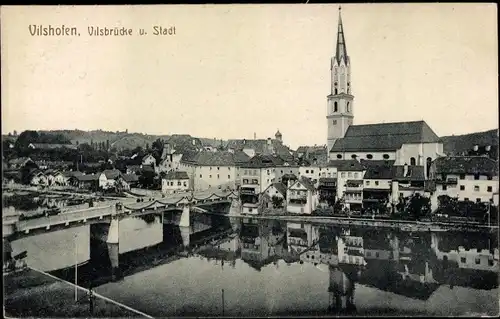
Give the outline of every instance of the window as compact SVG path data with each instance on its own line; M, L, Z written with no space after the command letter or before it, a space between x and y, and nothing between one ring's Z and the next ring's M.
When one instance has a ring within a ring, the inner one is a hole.
M209 178L212 178L212 175L209 175Z
M489 259L488 261L488 265L491 266L495 265L494 264L494 260L493 259Z
M372 159L373 157L373 155L371 154L367 154L366 157L368 159Z
M352 159L356 159L357 157L357 155L356 154L352 154L351 157Z
M220 170L219 166L218 168L217 166L217 170Z
M461 257L460 261L461 259L461 263L466 263L466 257Z
M447 185L442 185L442 190L447 190Z
M410 160L410 165L415 166L416 164L416 159L413 157L411 157Z
M310 173L309 172L309 170L306 170L306 174Z
M200 174L200 178L202 178L202 174Z
M385 159L389 159L390 158L389 154L383 154L383 158Z
M493 179L491 175L488 175L487 178L487 180L492 180Z
M474 180L479 180L480 179L480 175L477 173L475 174L474 175Z
M465 174L460 174L459 177L462 181L463 180L465 179Z
M231 179L231 177L232 176L228 175L228 179Z
M187 182L185 180L183 183L184 187L187 187Z
M358 173L356 172L352 173L354 174L354 178L357 179L358 177Z
M375 185L378 186L379 185L379 181L375 181Z
M376 252L376 256L378 259L379 255L379 252Z
M338 103L336 100L334 103L334 112L338 112Z
M464 185L460 185L460 190L463 191L465 190L465 186Z
M346 106L346 110L348 114L350 111L350 106L349 102L347 102Z
M366 181L365 183L367 186L370 185L370 181Z
M351 178L352 176L352 172L348 172L348 177Z
M492 186L488 186L487 188L487 192L492 192Z
M337 159L342 159L342 155L341 154L337 154Z
M267 175L270 175L270 172L271 171L267 170Z
M480 258L475 258L475 264L479 265L480 263Z
M314 174L314 170L311 170L311 174Z
M219 174L217 174L217 179L219 179Z
M181 181L178 181L177 186L182 186Z
M465 196L464 201L469 201L469 199L470 198L466 197Z
M281 174L283 174L283 170L281 170Z
M480 187L477 185L474 186L474 191L477 192L479 192L480 191Z
M369 256L367 257L371 256L371 252L370 251L366 251L366 256Z
M341 175L342 178L345 178L345 172L342 172Z
M334 120L332 121L333 125L337 125L337 120Z
M335 91L335 95L339 94L338 93L338 90L336 86Z
M481 203L481 199L480 198L476 198L476 203Z

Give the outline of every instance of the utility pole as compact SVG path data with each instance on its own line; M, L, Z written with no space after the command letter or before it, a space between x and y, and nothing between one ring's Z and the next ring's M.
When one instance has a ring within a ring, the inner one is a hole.
M224 316L225 310L224 294L224 289L222 289L222 316Z
M77 238L77 234L75 234L75 302L79 301L78 300L78 288L77 284L78 268L78 251Z

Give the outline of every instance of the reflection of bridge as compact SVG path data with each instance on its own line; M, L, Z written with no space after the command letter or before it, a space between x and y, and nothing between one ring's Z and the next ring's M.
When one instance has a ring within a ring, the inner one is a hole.
M12 236L19 237L25 236L34 231L48 231L52 228L79 226L85 223L96 223L109 222L113 219L120 219L128 217L134 217L151 214L158 214L169 211L187 211L197 213L206 213L211 212L205 208L218 204L229 203L238 196L235 192L223 192L223 191L208 193L206 191L193 194L179 194L161 198L151 198L147 201L139 202L128 199L121 202L113 202L113 204L65 212L57 215L43 217L25 220L16 220L9 222L3 221L3 238Z

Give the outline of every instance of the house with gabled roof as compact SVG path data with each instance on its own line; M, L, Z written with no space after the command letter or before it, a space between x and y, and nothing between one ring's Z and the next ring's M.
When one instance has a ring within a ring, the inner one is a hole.
M317 207L319 203L318 189L314 185L311 180L305 177L300 177L298 180L292 183L288 186L286 200L287 198L287 212L294 214L311 214Z
M171 171L166 173L162 180L162 187L161 189L163 193L172 193L186 191L190 189L189 181L189 177L187 173L183 171Z
M443 149L443 143L425 121L415 121L411 122L400 122L357 125L350 125L346 132L344 137L336 140L329 152L331 160L352 159L383 160L394 160L396 165L402 165L406 164L414 166L424 166L426 175L432 161L439 157L444 156Z
M109 170L105 170L100 174L99 175L99 187L105 189L115 186L116 182L119 177L122 177L122 173L119 170L115 169L111 169Z

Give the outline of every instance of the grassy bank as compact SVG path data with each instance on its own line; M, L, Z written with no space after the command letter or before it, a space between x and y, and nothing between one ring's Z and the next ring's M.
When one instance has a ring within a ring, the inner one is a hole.
M10 317L81 317L138 317L138 315L124 308L99 298L94 298L92 314L90 311L90 307L86 291L78 290L78 302L75 302L75 290L73 286L63 281L56 279L34 270L29 269L23 272L11 275L4 276L4 284L5 288L4 303L5 314Z

